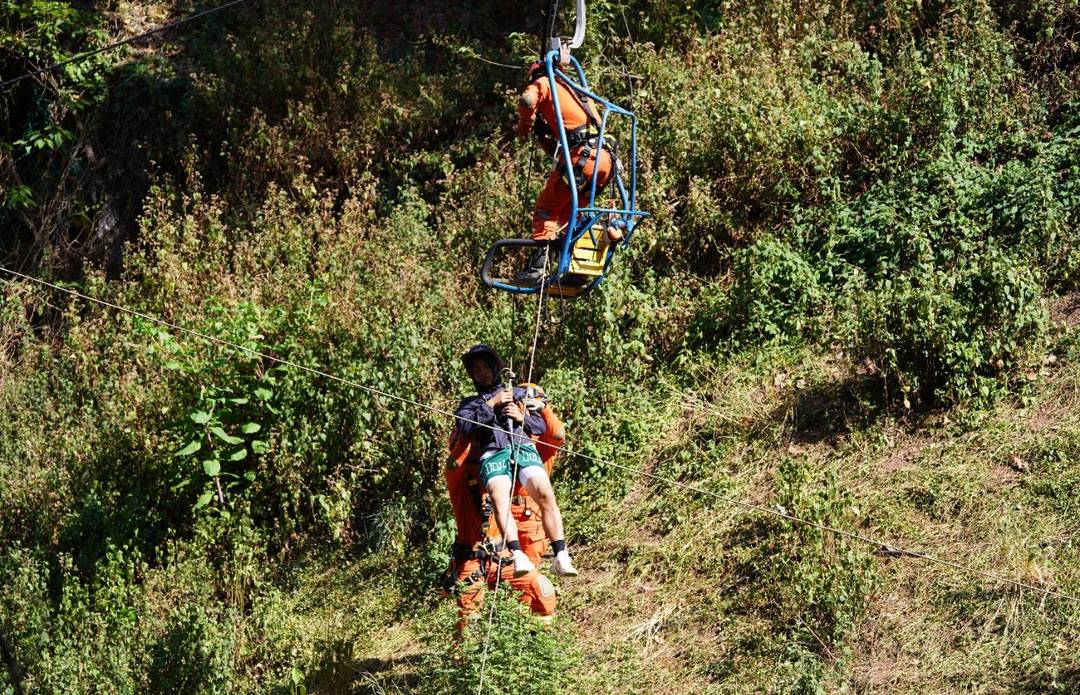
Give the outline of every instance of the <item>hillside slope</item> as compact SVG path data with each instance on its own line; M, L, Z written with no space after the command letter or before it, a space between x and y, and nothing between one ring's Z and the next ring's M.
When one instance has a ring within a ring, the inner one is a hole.
M547 692L1080 692L1080 548L1077 544L1080 469L1078 272L1080 268L1080 10L1073 1L987 3L589 2L590 30L580 55L596 89L639 112L643 207L654 213L597 294L544 308L536 370L569 428L571 454L560 457L555 482L582 577L560 581L560 620L539 632L508 597L488 630L484 617L453 641L454 606L435 589L454 530L441 476L450 409L469 388L458 355L480 340L525 364L536 304L480 288L476 268L492 240L524 234L541 177L540 156L509 131L522 70L533 52L541 7L508 14L502 2L244 3L198 23L16 84L0 112L0 262L7 267L209 336L207 340L7 274L0 288L0 685L5 692L442 692L484 689ZM58 3L0 2L0 80L210 5L202 2ZM825 525L1028 585L1028 589L820 529ZM431 405L417 410L367 387Z

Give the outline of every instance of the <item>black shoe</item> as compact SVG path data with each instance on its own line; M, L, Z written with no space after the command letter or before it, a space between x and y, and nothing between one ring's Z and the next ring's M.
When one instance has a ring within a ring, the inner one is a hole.
M518 272L515 276L515 282L523 284L538 284L544 276L548 250L545 248L539 248L534 250L524 269Z

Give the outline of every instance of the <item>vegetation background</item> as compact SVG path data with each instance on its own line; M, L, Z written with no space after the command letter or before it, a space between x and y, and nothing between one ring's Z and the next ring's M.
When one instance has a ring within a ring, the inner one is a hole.
M573 449L624 467L563 456L555 478L582 577L561 582L560 622L536 636L512 599L504 598L490 643L489 691L590 692L1080 692L1080 604L892 554L634 474L641 471L844 528L1069 595L1080 596L1080 5L1074 0L700 0L589 0L589 31L580 56L599 91L640 114L643 207L654 212L601 290L584 301L548 307L537 357L538 374L568 424ZM522 69L534 52L543 3L252 0L194 24L18 83L0 94L0 259L4 265L235 343L446 409L469 388L456 356L480 339L523 361L533 304L480 289L476 266L492 240L523 234L541 171L510 130ZM483 626L452 642L453 605L434 590L453 532L440 472L449 422L346 384L249 356L7 276L0 290L0 692L449 692L476 688ZM0 76L3 80L213 5L202 0L0 0Z

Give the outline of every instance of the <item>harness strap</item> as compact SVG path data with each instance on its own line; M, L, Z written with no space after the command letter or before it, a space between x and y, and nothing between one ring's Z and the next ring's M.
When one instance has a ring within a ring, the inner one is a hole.
M504 542L494 543L489 537L471 546L462 543L454 542L451 547L451 555L455 566L473 560L479 560L479 566L467 577L460 581L467 586L487 579L491 561L499 556L506 548Z
M597 137L599 133L595 130L590 128L590 125L586 124L567 132L567 138L568 144L571 150L586 142Z
M593 126L600 128L600 120L591 104L591 99L583 99L573 87L562 78L556 75L556 81L562 84L585 114Z
M577 147L581 147L573 167L574 182L568 181L565 167L557 166L563 179L569 187L576 190L579 195L584 194L592 178L585 176L585 165L592 159L599 166L599 159L598 136L590 134ZM608 146L606 140L602 149L609 152L612 157L613 165L617 166L617 156ZM597 186L597 191L603 190L607 183Z

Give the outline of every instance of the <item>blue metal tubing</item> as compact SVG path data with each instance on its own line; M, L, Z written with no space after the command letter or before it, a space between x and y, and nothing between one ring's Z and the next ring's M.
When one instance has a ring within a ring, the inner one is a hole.
M605 109L599 129L596 151L593 156L594 170L591 177L588 207L593 208L596 204L596 193L601 157L603 150L605 128L606 128L609 111Z
M538 292L538 287L521 287L498 282L494 282L490 287L517 294L534 294Z
M552 50L545 57L545 69L551 90L559 137L568 182L574 182L573 167L569 155L570 151L561 109L555 77L557 73L570 88L599 103L604 104L604 114L600 127L597 149L597 163L602 149L608 117L612 112L627 116L631 119L632 153L631 189L628 201L625 189L616 171L617 186L624 205L633 208L636 202L636 115L591 92L582 67L577 59L571 56L571 62L580 81L578 84L562 71L555 68L558 51ZM571 190L571 213L569 221L570 228L564 236L564 242L557 273L561 275L568 270L570 251L573 245L590 225L580 225L576 235L570 232L575 226L580 212L577 191ZM595 165L589 195L589 210L594 209L599 167ZM621 210L610 210L612 214L626 214Z
M627 233L621 244L625 246L635 229L638 222L650 214L636 209L637 176L636 171L637 118L635 114L607 100L592 92L582 67L577 59L570 55L571 64L577 76L577 82L554 66L560 52L551 49L544 57L545 70L551 90L561 151L566 172L566 182L574 182L573 167L570 156L570 150L556 84L557 74L569 88L603 105L604 113L599 129L597 148L597 160L590 184L589 203L584 209L578 206L578 191L571 189L571 212L557 271L560 277L569 270L571 250L576 241L605 214L618 216L627 223ZM611 113L627 116L631 123L631 173L629 194L616 169L613 174L620 199L625 209L600 208L595 206L599 167L599 159L603 146L608 119ZM606 275L614 254L614 245L607 252L604 267L604 273L586 288L582 293L589 291L601 282ZM493 287L516 293L529 294L537 292L539 288L525 288L495 282ZM587 224L577 225L578 219L581 214L592 215Z
M573 172L569 154L570 150L561 111L555 77L554 61L559 51L552 50L545 55L545 71L549 81L557 124L560 147L567 173L567 181L574 182ZM564 237L564 243L557 272L561 276L568 270L570 250L573 243L571 231L577 216L577 199L572 190L571 194L572 206L571 215L568 223L569 227Z
M579 63L572 55L571 60L581 79L584 84L576 82L565 73L560 70L555 69L559 76L571 87L576 91L581 93L613 110L615 112L633 118L634 113L621 107L598 95L592 92L584 79L584 75ZM552 51L549 55L550 57L557 52Z

